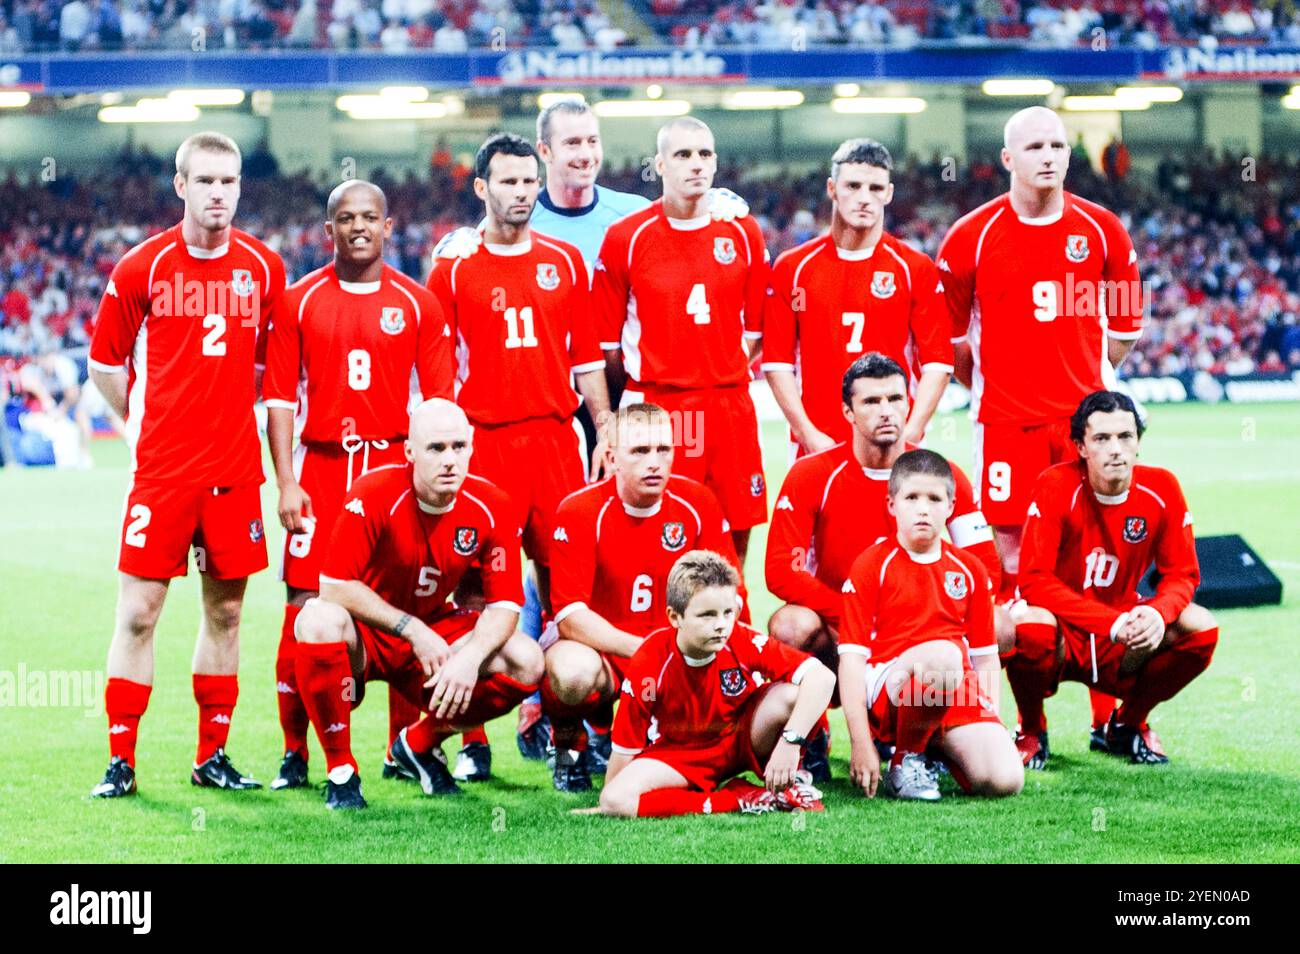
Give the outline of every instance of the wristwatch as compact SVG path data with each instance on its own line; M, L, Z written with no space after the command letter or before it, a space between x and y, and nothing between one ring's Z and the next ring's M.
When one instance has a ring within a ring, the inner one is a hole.
M788 743L803 748L807 743L807 739L789 729L785 729L782 733L782 738Z

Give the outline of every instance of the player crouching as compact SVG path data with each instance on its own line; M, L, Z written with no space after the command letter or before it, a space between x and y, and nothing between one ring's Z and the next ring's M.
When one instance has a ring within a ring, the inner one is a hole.
M1219 635L1212 613L1191 601L1200 578L1190 513L1177 478L1167 470L1136 464L1143 425L1131 400L1121 392L1097 391L1084 398L1070 420L1070 435L1082 459L1053 466L1039 476L1025 523L1020 569L1020 592L1030 605L1016 628L1016 651L1006 670L1022 716L1017 744L1028 767L1042 768L1048 756L1043 700L1064 680L1080 682L1125 700L1111 715L1103 736L1105 750L1139 765L1169 762L1147 720L1152 707L1174 697L1209 666ZM1152 598L1140 599L1137 584L1154 561L1158 578Z
M1023 784L1023 769L1009 735L998 719L997 701L1000 670L993 624L993 596L988 575L976 557L941 540L940 532L953 510L954 477L945 458L926 449L902 453L890 471L888 506L897 523L897 537L879 541L858 556L843 587L845 596L839 651L839 690L851 741L850 775L869 798L875 795L882 770L873 737L895 745L884 790L901 799L934 801L940 798L936 774L925 753L930 750L948 765L955 780L970 794L1001 796L1018 794Z
M296 621L298 685L328 765L327 804L330 808L365 808L350 742L350 710L360 703L367 680L385 681L431 714L398 734L389 755L401 772L418 781L427 795L459 792L446 767L440 744L461 727L480 724L511 710L538 688L544 661L536 643L516 631L522 597L517 528L507 515L513 512L504 494L488 481L467 475L472 431L463 412L448 400L430 399L413 410L405 448L408 464L377 468L353 484L336 525L320 576L322 597L308 601ZM466 571L481 565L484 607L480 614L458 608L451 599Z
M651 633L629 661L613 729L613 750L599 804L599 812L628 818L821 808L820 795L798 770L801 749L808 733L829 703L836 678L821 662L737 621L738 573L724 555L698 549L684 554L674 565L667 583L667 614L671 625ZM751 770L766 779L764 788L734 777Z

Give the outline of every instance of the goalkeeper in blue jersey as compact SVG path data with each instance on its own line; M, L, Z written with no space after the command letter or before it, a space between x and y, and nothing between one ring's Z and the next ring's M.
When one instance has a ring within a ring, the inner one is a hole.
M595 184L604 160L598 118L584 99L577 96L554 101L540 111L537 121L537 149L545 168L545 182L531 216L531 230L569 242L580 250L590 274L610 224L649 205L651 200L640 195L616 191ZM534 695L520 707L517 744L524 758L541 759L550 757L550 727L541 712L540 698ZM464 733L464 743L452 774L460 781L486 780L490 775L491 757L485 734L480 729ZM539 640L547 627L547 641L556 638L554 625L547 626L552 608L541 606L531 573L525 580L527 600L520 627ZM434 258L468 258L477 252L482 240L480 229L462 227L446 235L435 248ZM714 188L709 193L709 212L717 221L744 217L749 211L745 201L729 190ZM590 725L591 771L602 773L609 751L609 725ZM584 445L589 456L597 444L595 428L584 406L574 416L582 428ZM603 475L603 460L590 461L590 479L599 479ZM622 382L620 366L618 380L611 381L610 401L617 403Z

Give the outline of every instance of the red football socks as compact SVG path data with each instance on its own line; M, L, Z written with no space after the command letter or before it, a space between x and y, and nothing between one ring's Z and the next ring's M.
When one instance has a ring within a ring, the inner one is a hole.
M1092 723L1094 727L1104 727L1109 720L1111 714L1114 710L1118 701L1115 697L1095 688L1090 688L1090 703L1092 715Z
M388 689L389 715L389 748L403 729L419 720L422 714L420 708L393 686L389 684Z
M503 674L497 673L479 679L475 687L467 710L452 720L438 719L430 715L408 728L406 738L408 746L416 753L426 753L463 727L479 726L513 709L525 698L538 689L537 685L525 685Z
M489 743L485 728L481 725L473 728L469 729L462 733L462 745L467 746L473 743L488 745Z
M1020 728L1025 735L1035 736L1046 729L1044 699L1054 691L1056 679L1056 648L1057 630L1054 625L1043 623L1022 623L1016 626L1016 653L1005 660L1005 669L1018 707Z
M105 706L108 722L110 756L125 759L133 768L135 763L135 751L139 722L147 707L152 686L121 678L108 678L105 691Z
M1116 716L1117 721L1127 726L1140 726L1145 724L1152 709L1158 704L1174 697L1209 666L1217 643L1219 631L1217 627L1178 637L1170 647L1158 651L1149 658L1137 675L1134 688L1129 697L1124 700Z
M309 724L308 714L298 690L295 661L297 644L294 634L294 624L301 610L300 606L286 603L275 667L279 719L284 737L284 752L294 751L307 758L307 735Z
M351 752L350 740L351 688L351 671L346 644L342 642L325 643L298 643L296 657L296 673L302 699L325 755L327 770L343 765L358 766Z
M637 817L666 817L695 814L717 814L738 811L739 801L736 792L725 789L707 793L682 789L665 788L648 791L642 794L638 802Z
M565 703L557 696L548 677L544 677L540 689L542 710L551 721L553 743L557 749L580 751L587 747L588 737L583 722L584 718L594 714L601 706L601 696L595 690L577 704Z
M931 738L941 722L948 706L938 693L926 690L919 679L914 677L903 689L897 709L896 748L892 764L897 765L907 753L920 754L925 752Z
M199 722L198 743L195 764L200 765L226 744L230 729L231 717L238 695L238 681L236 675L196 674L192 676L193 693L199 708Z

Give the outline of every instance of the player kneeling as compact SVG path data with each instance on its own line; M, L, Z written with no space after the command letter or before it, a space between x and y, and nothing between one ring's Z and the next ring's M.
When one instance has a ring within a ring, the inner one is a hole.
M513 512L503 492L485 480L467 475L472 431L463 412L449 401L431 398L412 412L406 445L407 465L376 468L353 484L338 518L320 577L322 597L308 601L296 620L298 686L328 763L327 804L330 808L365 808L350 742L350 710L361 702L366 681L382 680L431 714L398 734L389 755L401 773L420 782L426 795L458 793L440 744L461 728L480 724L511 710L538 688L544 663L536 642L516 632L522 596L517 528L507 515ZM451 599L466 571L481 566L484 606L481 614L458 608Z
M1020 568L1020 592L1030 605L1016 628L1016 654L1008 661L1007 674L1022 715L1017 744L1028 767L1043 768L1048 751L1043 699L1055 693L1059 681L1077 681L1124 700L1111 715L1103 736L1105 750L1137 764L1162 764L1169 761L1147 720L1152 707L1174 697L1208 667L1218 640L1218 626L1209 611L1191 601L1200 578L1190 513L1177 478L1169 470L1136 464L1143 427L1132 401L1121 392L1097 391L1084 398L1070 420L1070 434L1082 459L1053 466L1039 476L1025 523ZM1138 583L1154 561L1158 578L1152 598L1139 598Z
M945 458L926 449L902 453L890 471L888 505L897 525L896 538L879 541L858 556L845 583L843 621L838 649L840 695L851 738L850 778L871 798L876 792L882 769L873 738L895 744L884 791L898 798L929 801L940 799L936 774L926 755L928 750L948 764L954 778L968 793L990 796L1015 795L1023 786L1023 769L1009 735L998 719L997 702L1000 670L993 624L993 596L988 575L978 559L940 539L953 508L955 478Z
M667 612L670 625L650 634L628 663L613 731L613 751L598 809L606 815L645 817L821 808L819 793L797 768L806 736L829 703L836 678L821 662L737 621L738 573L726 558L709 550L688 551L674 565L667 583ZM764 776L766 788L734 778L748 770Z

